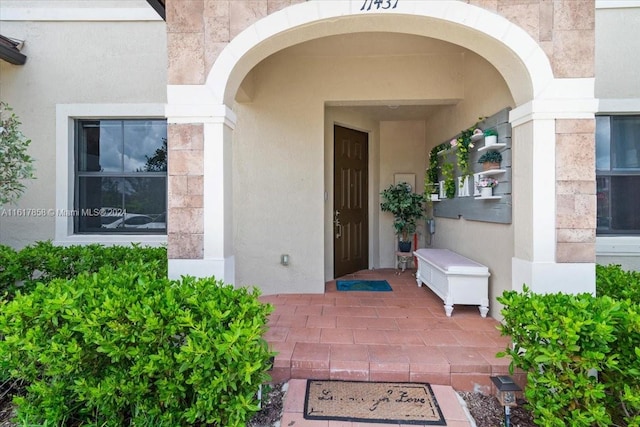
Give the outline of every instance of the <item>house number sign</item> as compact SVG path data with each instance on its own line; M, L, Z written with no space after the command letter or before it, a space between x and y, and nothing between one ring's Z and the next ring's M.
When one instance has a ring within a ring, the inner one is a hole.
M383 9L383 10L390 9L394 9L397 7L399 0L364 0L361 7L360 11L367 11Z

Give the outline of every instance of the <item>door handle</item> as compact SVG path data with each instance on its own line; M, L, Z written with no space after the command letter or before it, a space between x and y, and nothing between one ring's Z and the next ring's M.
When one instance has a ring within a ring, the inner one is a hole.
M334 214L334 224L336 228L336 233L335 238L337 239L341 238L342 234L342 225L341 225L339 217L340 213L337 209Z

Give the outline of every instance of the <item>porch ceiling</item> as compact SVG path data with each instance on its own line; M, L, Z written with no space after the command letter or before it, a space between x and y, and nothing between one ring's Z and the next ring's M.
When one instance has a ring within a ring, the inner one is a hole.
M427 37L409 34L389 32L362 32L356 33L333 35L310 40L287 48L283 51L291 55L301 57L320 57L335 61L348 57L384 57L392 61L397 58L403 58L415 56L423 56L436 57L440 55L450 55L456 53L470 53L467 49L451 43ZM340 107L363 114L374 120L383 121L398 121L425 120L437 113L444 105L451 105L458 101L433 99L419 100L402 100L395 99L375 101L350 101L346 102L338 101L327 102L327 106L334 107Z
M339 106L339 107L362 114L374 120L381 121L403 121L426 120L432 115L436 113L443 106L439 105L402 105L395 101L391 101L387 104L383 105L357 105ZM334 106L329 103L328 106Z

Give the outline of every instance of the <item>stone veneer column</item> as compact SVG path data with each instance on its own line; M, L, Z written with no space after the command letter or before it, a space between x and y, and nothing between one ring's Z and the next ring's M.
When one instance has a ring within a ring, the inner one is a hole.
M176 105L170 106L167 115L169 120L168 145L169 167L168 176L168 259L182 260L225 259L229 256L231 236L209 235L205 238L206 232L220 232L221 223L231 223L230 184L222 184L228 187L229 194L221 196L209 206L214 212L207 210L204 193L205 169L205 142L209 147L208 152L228 157L231 135L223 136L227 131L216 126L226 127L226 113L218 120L202 105L210 102L193 91L191 97L180 97L178 111ZM167 20L168 68L168 83L175 88L193 88L203 85L215 60L232 39L250 25L269 14L304 0L168 0L166 4ZM220 171L231 166L218 162L214 162ZM218 221L204 221L219 214ZM214 169L209 180L219 177ZM206 157L211 161L211 154ZM224 270L231 270L227 265Z
M168 128L168 139L171 145L168 155L168 259L201 259L203 255L203 236L204 232L203 221L203 155L204 141L203 124L183 124L169 123Z
M557 230L556 263L595 263L596 204L595 161L595 119L561 119L556 121L556 224ZM553 2L553 25L552 52L554 73L557 77L590 78L595 77L595 5L593 1L567 1Z
M168 259L203 259L203 221L204 208L203 200L203 158L204 136L202 123L175 123L171 117L172 113L166 113L169 121L168 130ZM204 51L203 0L168 0L166 4L168 59L168 84L173 85L199 85L204 83L205 79Z
M169 103L166 110L172 147L169 151L169 208L168 239L169 277L176 278L186 274L201 277L213 276L233 284L235 277L232 230L232 192L231 155L232 131L235 125L235 114L225 106L211 103L198 104L197 101L207 97L206 89L181 85L169 87ZM193 98L196 93L202 94L200 98Z
M596 225L594 120L590 119L556 120L556 263L595 263L595 229ZM555 77L559 79L593 78L595 74L595 2L591 0L578 1L566 0L528 2L469 0L471 4L493 10L523 28L538 42L549 58ZM584 115L579 111L573 113L565 110L559 116L567 117Z
M532 197L521 200L532 209L531 216L524 212L516 219L516 253L512 262L513 286L517 288L526 282L535 292L595 292L595 176L594 115L596 108L593 83L595 62L595 4L594 0L576 1L568 0L528 2L513 2L506 0L497 0L496 11L526 30L546 53L552 68L555 79L542 93L535 93L532 101L515 109L512 114L519 126L531 121L532 139L524 138L514 141L514 150L518 150L518 145L533 143L533 148L520 146L520 151L531 152L531 159L521 158L523 169L519 175L531 179ZM530 231L525 230L527 218L531 220ZM540 163L551 160L552 164Z
M556 222L557 234L556 261L564 263L593 263L596 259L595 253L596 205L595 156L595 119L573 120L556 120L556 194L557 218Z

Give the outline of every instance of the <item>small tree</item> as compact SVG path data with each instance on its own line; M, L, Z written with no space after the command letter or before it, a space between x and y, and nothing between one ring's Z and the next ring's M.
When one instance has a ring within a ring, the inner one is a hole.
M6 102L0 102L0 205L13 203L19 199L26 188L22 180L34 178L33 158L26 152L31 141L25 137L19 128L21 123Z
M407 183L403 182L391 186L380 193L382 200L380 206L382 211L392 213L394 217L394 221L393 226L401 241L409 241L408 237L416 231L417 221L425 216L423 204L425 195L414 193Z

